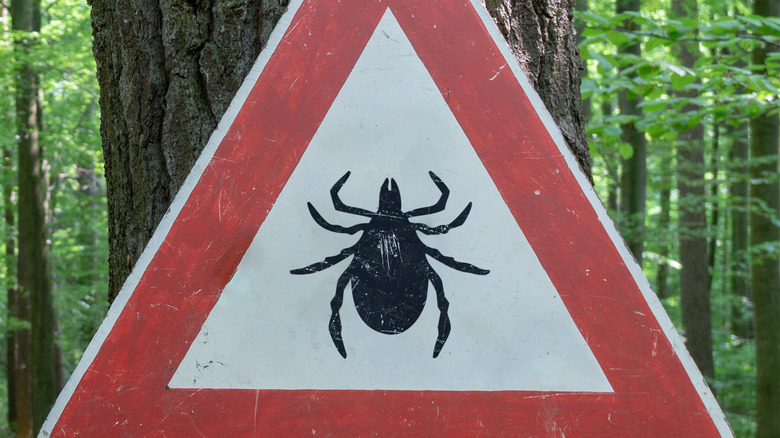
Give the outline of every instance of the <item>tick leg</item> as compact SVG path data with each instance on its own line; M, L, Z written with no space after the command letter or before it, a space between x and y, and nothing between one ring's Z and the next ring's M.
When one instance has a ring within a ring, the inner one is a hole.
M439 199L435 204L430 206L412 210L405 213L406 217L411 217L427 215L443 211L445 209L447 200L450 192L448 188L438 176L431 171L428 172L435 185L439 188L441 195Z
M331 316L329 326L331 337L337 349L343 358L348 357L343 343L341 332L342 328L339 311L343 303L343 294L346 286L353 277L348 269L339 278L337 282L335 295L331 302L332 315Z
M330 267L338 263L354 253L355 251L355 246L353 246L342 250L339 254L333 256L327 257L322 261L310 265L303 268L294 269L290 271L291 274L300 275L308 274L321 271Z
M311 203L307 203L309 211L312 217L318 225L327 230L332 232L348 234L353 234L364 229L366 224L359 224L349 227L344 227L339 225L335 225L328 222L323 218Z
M355 207L348 206L342 202L338 194L338 193L352 172L347 171L334 185L330 191L332 200L334 207L337 211L368 217L374 217L376 214L367 210Z
M470 202L463 211L457 216L455 220L448 224L435 227L431 227L427 225L423 224L414 224L416 230L420 231L425 234L430 235L443 234L447 233L450 229L455 228L460 226L464 223L468 216L472 205Z
M485 275L489 273L489 270L482 269L468 263L458 261L451 257L443 255L443 254L434 248L426 247L425 249L425 253L440 262L447 266L462 272L470 273L480 275Z
M440 313L438 328L438 337L433 352L433 358L438 357L449 335L451 328L448 312L449 303L445 296L442 280L430 267L428 270L428 275L436 293L437 303Z

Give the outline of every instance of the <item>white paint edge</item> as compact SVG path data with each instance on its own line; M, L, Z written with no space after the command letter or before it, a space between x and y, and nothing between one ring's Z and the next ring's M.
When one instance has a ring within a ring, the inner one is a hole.
M498 28L480 0L471 0L472 5L479 15L485 27L508 64L567 163L584 194L590 202L603 226L633 277L660 326L676 353L722 437L735 437L728 423L725 416L695 363L686 348L683 341L644 274L641 267L636 261L576 159L568 147L559 128L552 118L538 94L531 84Z
M86 349L74 371L57 398L40 431L39 438L45 438L51 434L65 407L70 400L76 388L102 346L138 285L143 274L167 236L172 226L222 141L235 119L269 60L290 27L293 18L304 0L291 0L286 12L282 16L272 32L267 43L247 75L190 172L155 231L107 313L104 320Z

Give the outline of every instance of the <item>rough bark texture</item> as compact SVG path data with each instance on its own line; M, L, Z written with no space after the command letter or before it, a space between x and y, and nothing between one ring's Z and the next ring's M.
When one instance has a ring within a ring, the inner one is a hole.
M592 116L592 103L590 97L583 99L582 106L583 119L586 124L589 122ZM585 22L582 20L575 25L575 41L578 46L584 39L582 33L585 28ZM581 13L588 12L589 9L588 0L575 0L574 10ZM581 81L588 77L588 73L587 66L585 60L580 59L580 77Z
M109 205L110 273L110 300L114 298L132 267L256 57L267 36L286 5L286 0L245 1L189 0L93 0L94 49L101 92L102 132ZM488 5L537 90L548 107L586 173L590 176L590 160L585 137L579 86L580 58L574 40L572 2L564 0L500 1Z
M285 0L245 1L194 0L94 0L92 4L92 20L102 116L101 129L106 170L109 216L109 236L110 302L115 297L133 266L257 56L273 25L284 10Z
M582 62L576 43L573 24L573 12L574 0L486 0L486 7L494 19L524 71L559 127L569 147L573 152L586 175L592 180L591 171L591 161L585 134L585 122L580 91L581 80L580 73Z

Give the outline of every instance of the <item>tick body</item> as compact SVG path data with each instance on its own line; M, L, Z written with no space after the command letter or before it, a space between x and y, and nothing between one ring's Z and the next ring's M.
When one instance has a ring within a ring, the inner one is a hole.
M402 333L413 325L422 313L427 298L428 282L434 287L440 314L437 339L433 351L433 358L438 357L451 329L448 313L449 303L445 296L442 280L429 263L426 255L453 269L479 275L485 275L490 272L467 263L457 261L424 244L416 232L431 235L443 234L464 223L471 209L471 203L449 224L434 227L409 221L412 217L428 215L445 210L449 189L432 171L428 174L441 192L439 200L433 205L405 212L401 211L401 195L394 180L386 178L380 190L378 210L374 212L345 205L337 194L351 174L347 171L330 190L334 208L338 211L370 218L369 222L347 227L331 224L324 219L310 202L307 206L315 222L328 231L347 234L363 233L358 242L335 255L303 268L291 270L291 274L309 274L329 268L352 255L353 259L337 281L335 295L331 302L330 334L337 349L343 358L347 356L341 334L340 311L346 286L350 283L356 310L367 326L381 333L390 334Z

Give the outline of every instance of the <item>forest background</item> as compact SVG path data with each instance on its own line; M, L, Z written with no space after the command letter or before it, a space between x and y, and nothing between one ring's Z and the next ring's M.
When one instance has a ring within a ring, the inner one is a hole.
M769 153L755 145L762 122L776 120L780 105L780 18L768 18L750 2L737 0L577 0L575 19L583 59L582 88L595 187L695 358L738 437L756 436L758 417L756 401L756 339L767 326L754 330L754 292L767 293L778 307L778 216L778 124L770 125ZM0 284L4 299L0 301L0 317L7 342L0 343L0 436L11 436L19 415L15 408L14 350L20 345L17 335L30 330L29 315L23 313L26 297L17 290L18 257L25 240L18 230L18 193L23 171L19 164L19 97L27 78L34 78L41 157L50 278L56 324L56 385L61 388L105 315L108 305L108 241L106 196L100 134L99 91L95 75L89 5L83 0L41 0L39 29L16 30L7 3L0 4L0 146L3 154L0 181L4 219L0 228ZM768 223L769 237L753 231L761 221ZM774 188L774 201L765 201L764 187ZM780 436L780 429L764 429L763 436ZM768 337L778 351L777 333Z

